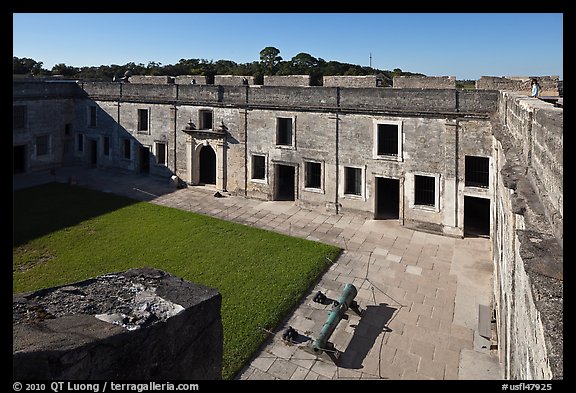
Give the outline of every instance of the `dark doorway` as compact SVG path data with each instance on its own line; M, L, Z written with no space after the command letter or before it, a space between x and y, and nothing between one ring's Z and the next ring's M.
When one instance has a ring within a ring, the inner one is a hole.
M149 147L145 146L140 146L139 153L140 174L141 173L148 174L150 170L150 151Z
M97 164L98 153L97 146L97 141L95 140L91 140L90 143L90 163L92 166L96 166Z
M22 173L26 172L26 145L18 145L13 147L13 173Z
M466 196L464 198L464 237L490 237L490 201L489 199Z
M276 195L276 200L284 200L295 201L295 167L286 165L276 165L276 187L275 191Z
M200 151L200 178L199 180L200 184L216 184L216 156L214 150L209 146L203 146Z
M400 191L400 183L399 179L395 179L379 177L376 177L375 190L375 219L399 219L399 207L400 201L399 197Z

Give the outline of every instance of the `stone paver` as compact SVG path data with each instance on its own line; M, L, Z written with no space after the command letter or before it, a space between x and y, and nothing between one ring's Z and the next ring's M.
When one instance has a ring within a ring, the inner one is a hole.
M373 220L366 214L345 213L337 215L320 210L305 210L288 201L262 201L227 195L223 198L214 198L215 189L207 187L191 187L175 190L166 179L81 168L58 168L55 174L43 173L16 175L12 187L17 189L53 181L72 182L88 187L158 204L209 215L278 232L333 244L346 249L308 293L299 307L283 322L250 363L237 375L238 379L452 379L502 379L502 372L497 360L485 352L475 350L478 325L478 305L490 305L492 280L491 244L487 238L456 239L407 229L392 221ZM349 319L339 323L330 340L342 355L338 364L327 358L306 352L301 345L288 345L281 340L281 333L289 325L308 337L315 338L326 319L330 306L314 303L311 298L319 290L336 300L346 283L353 283L358 289L357 301L364 312L362 318L349 310Z

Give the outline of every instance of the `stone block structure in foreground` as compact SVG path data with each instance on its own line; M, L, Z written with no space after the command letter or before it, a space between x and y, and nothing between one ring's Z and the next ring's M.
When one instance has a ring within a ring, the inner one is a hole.
M44 379L69 380L86 379L113 380L221 379L223 332L220 312L221 296L217 290L189 282L156 269L143 268L108 274L68 285L13 295L13 378L18 380Z

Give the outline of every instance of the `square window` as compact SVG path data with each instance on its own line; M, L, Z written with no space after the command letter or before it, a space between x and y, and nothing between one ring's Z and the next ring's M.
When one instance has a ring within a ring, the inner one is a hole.
M131 157L131 143L130 139L123 139L123 156L124 158L129 160Z
M344 167L344 180L345 188L344 193L346 194L362 196L362 169L360 168Z
M49 151L49 136L47 135L42 135L44 136L40 136L36 137L36 154L37 156L41 156L48 155Z
M292 118L277 118L277 126L276 143L277 145L292 146Z
M95 106L90 106L89 109L89 127L96 127L97 125L97 107Z
M435 177L418 175L415 175L415 183L414 188L415 192L414 205L435 206L436 201L435 188Z
M162 165L166 165L166 144L157 142L155 145L156 156L157 164Z
M252 179L261 180L265 180L266 167L265 158L267 157L260 155L253 155L252 158Z
M305 162L305 188L316 188L321 189L321 163L311 162Z
M110 137L108 136L104 136L103 139L103 155L105 156L109 156L110 154Z
M465 156L465 186L469 186L487 188L489 187L489 158L485 157L469 156Z
M23 105L17 105L13 106L13 120L14 128L17 129L22 129L26 127L27 115L27 106Z
M212 129L213 127L213 112L210 110L200 110L199 112L200 122L199 120L200 128L201 129Z
M148 120L149 118L147 109L138 109L138 120L137 131L148 131Z
M377 147L377 155L398 156L398 131L399 127L395 124L377 124L377 139L376 143Z
M77 137L77 148L78 152L83 152L84 150L84 141L83 134L78 134Z

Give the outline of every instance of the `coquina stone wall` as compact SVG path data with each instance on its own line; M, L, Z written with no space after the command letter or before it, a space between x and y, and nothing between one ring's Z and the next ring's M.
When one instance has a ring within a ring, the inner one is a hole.
M207 81L206 76L200 75L181 75L175 77L175 82L176 84L185 85L196 84L203 85L207 84Z
M558 116L557 108L513 93L500 93L498 120L494 125L495 195L495 205L493 210L494 290L500 359L504 364L507 379L563 379L563 256L561 242L554 229L562 222L557 217L546 212L553 206L546 202L550 194L542 191L539 186L547 175L549 184L562 184L562 175L535 171L535 160L531 157L536 139L532 134L535 111L547 112L548 118ZM555 125L549 124L540 131L551 137L562 135L561 114ZM539 152L540 156L561 156L562 152L543 147ZM549 221L555 217L556 223Z
M440 76L436 77L432 76L393 76L393 88L406 88L449 89L456 89L456 78L453 76Z
M129 83L140 84L173 84L176 78L169 76L161 76L139 75L133 75L128 78Z
M310 86L310 75L292 75L280 76L274 75L270 76L266 75L264 77L264 85L269 86Z
M141 268L97 277L93 279L58 287L14 295L13 304L13 376L15 380L116 380L221 379L223 340L223 331L220 312L221 296L217 290L188 282L156 269Z
M389 86L390 79L382 75L367 75L365 76L323 76L323 86L328 87L382 87Z
M235 86L248 85L254 85L254 76L248 76L226 75L214 75L214 85L231 85Z
M251 198L274 199L277 193L277 169L281 166L293 167L296 204L325 207L332 211L375 212L377 179L382 177L399 181L399 223L416 229L456 236L463 236L464 195L490 199L494 266L494 297L500 354L508 379L563 378L563 109L524 94L491 90L462 91L451 88L420 88L382 89L355 87L244 86L192 84L44 83L14 82L14 106L26 105L30 118L22 129L14 129L14 141L29 149L34 149L34 134L47 130L53 138L60 138L67 128L71 130L66 139L73 154L51 156L52 164L80 162L89 165L96 155L96 167L121 168L137 174L146 158L150 160L150 173L167 177L174 173L190 184L196 184L200 152L207 148L215 150L218 179L214 187ZM465 156L489 157L490 183L487 188L465 186ZM414 206L414 180L417 175L434 177L437 200L433 206ZM399 146L398 155L385 157L375 154L381 124L397 127ZM359 169L360 189L354 196L344 191L346 167ZM306 168L309 163L320 164L321 182L314 187L306 187ZM279 124L287 119L291 127L291 143L278 145ZM253 163L256 156L264 157L265 174L256 179ZM147 113L147 130L139 129L139 115ZM166 149L166 161L162 164L157 153L162 146ZM103 155L103 143L107 139L110 143L109 157ZM80 134L86 143L84 151L78 150ZM92 125L90 116L95 106L96 120ZM37 168L31 157L30 170ZM55 147L62 142L52 138Z
M476 82L476 89L481 90L496 90L511 91L521 93L527 95L531 94L531 80L533 77L537 79L541 87L540 96L560 96L560 85L559 76L509 76L505 77L483 76L478 80Z

